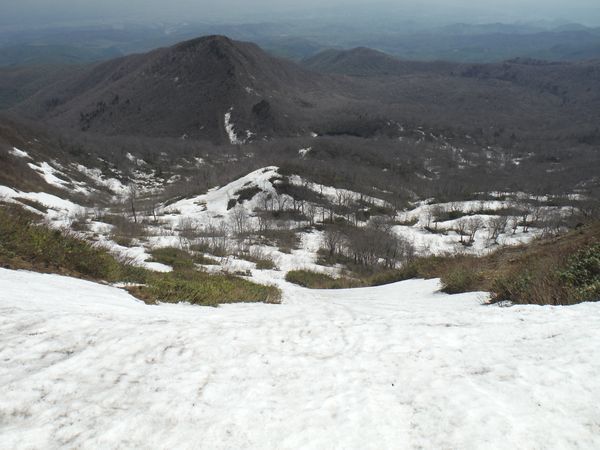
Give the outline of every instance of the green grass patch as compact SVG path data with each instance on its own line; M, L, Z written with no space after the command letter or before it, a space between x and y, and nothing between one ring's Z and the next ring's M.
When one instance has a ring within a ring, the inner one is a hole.
M442 291L449 294L453 294L476 291L480 285L480 278L482 275L477 271L475 266L465 265L461 265L459 264L449 269L442 277Z
M596 243L581 250L569 259L565 268L559 271L559 276L564 283L576 293L575 297L582 301L596 301L600 300L600 243Z
M279 303L281 292L276 287L260 285L232 275L214 275L194 270L192 264L200 259L178 249L169 248L156 250L153 254L157 260L174 266L174 273L156 273L117 259L105 249L92 244L70 233L50 228L43 224L37 223L38 218L33 214L15 206L1 206L0 211L0 266L17 270L22 269L59 274L98 281L138 283L142 285L128 289L132 294L141 299L150 303L162 302L188 302L201 305L214 306L222 303L243 302Z
M46 272L58 273L80 277L113 281L119 278L121 273L121 264L106 250L78 238L70 233L50 228L42 224L38 224L36 216L16 207L2 207L0 211L0 263L5 267L16 269L25 269Z
M194 264L209 265L218 265L218 262L201 254L188 252L182 249L174 247L164 247L151 250L152 262L156 262L171 266L176 270L194 269Z
M155 274L148 279L146 285L133 287L128 290L135 296L149 303L166 302L186 302L197 305L208 306L217 306L224 303L259 302L275 304L280 302L281 294L280 290L273 286L260 285L233 275L219 274L208 274L203 272L191 271L177 271L166 274Z

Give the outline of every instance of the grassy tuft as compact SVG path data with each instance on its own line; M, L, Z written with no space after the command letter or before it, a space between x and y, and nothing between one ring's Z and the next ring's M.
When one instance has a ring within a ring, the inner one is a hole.
M247 261L252 262L256 264L256 269L261 270L273 270L278 269L273 259L267 255L258 251L254 252L246 253L239 253L238 257Z
M600 301L600 243L596 243L580 251L570 258L565 268L557 274L560 278L569 288L573 290L577 299L583 301Z
M106 250L78 238L71 233L49 228L45 225L37 223L35 216L17 207L2 207L0 211L0 264L7 268L35 270L43 272L53 272L87 278L107 280L114 280L119 277L121 270L121 264Z
M194 264L209 265L216 265L219 263L215 260L207 257L201 254L193 254L182 249L174 247L163 247L154 249L150 252L153 262L157 262L171 266L176 270L182 269L182 270L194 268Z
M334 278L326 274L316 272L307 270L292 270L287 273L285 277L286 281L308 288L315 289L343 289L359 287L364 286L360 281L349 278Z
M233 275L219 274L215 275L196 271L176 271L172 273L155 275L149 278L146 285L133 287L129 289L131 293L149 303L166 302L188 302L195 305L214 306L225 303L244 302L280 303L281 293L277 287L260 285Z
M480 275L474 266L466 264L460 264L449 269L441 278L442 284L442 291L449 294L454 294L472 291L477 291L480 284Z

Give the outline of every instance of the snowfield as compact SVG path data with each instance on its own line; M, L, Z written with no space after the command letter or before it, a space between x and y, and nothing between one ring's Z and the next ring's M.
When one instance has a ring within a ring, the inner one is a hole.
M185 305L147 306L117 288L64 277L0 269L0 449L101 448L309 449L496 448L515 449L600 448L600 304L583 304L571 307L499 307L482 305L485 294L444 295L437 292L438 281L414 280L381 287L338 291L312 291L283 284L283 305L244 304L228 305L215 309Z

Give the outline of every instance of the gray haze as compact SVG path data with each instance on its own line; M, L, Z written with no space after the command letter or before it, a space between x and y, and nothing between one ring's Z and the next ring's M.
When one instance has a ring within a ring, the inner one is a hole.
M343 1L339 0L0 0L0 26L15 26L64 24L88 21L142 21L165 22L177 21L200 22L232 22L286 20L338 20L342 21L383 20L388 22L413 20L432 23L470 22L475 23L492 22L558 20L565 22L577 22L589 25L600 25L600 0L384 0L379 2L352 0Z

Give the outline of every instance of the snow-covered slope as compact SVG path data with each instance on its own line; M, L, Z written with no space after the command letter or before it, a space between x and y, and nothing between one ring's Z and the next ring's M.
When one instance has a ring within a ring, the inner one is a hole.
M229 200L237 198L237 193L248 187L260 189L260 196L252 198L245 206L249 212L258 205L258 200L266 195L277 195L270 180L274 177L278 176L278 168L274 166L270 166L252 172L247 175L237 179L224 186L211 189L208 193L188 199L181 200L165 208L165 213L174 213L173 216L194 217L197 221L204 217L211 218L222 216L227 213Z
M61 277L0 269L0 448L220 448L361 449L405 448L598 448L600 444L600 358L596 347L600 339L600 304L583 304L572 307L496 307L480 305L483 294L449 296L437 293L438 281L415 280L382 287L342 291L310 291L284 285L284 304L277 306L257 304L228 305L215 309L178 305L145 306L117 288Z

